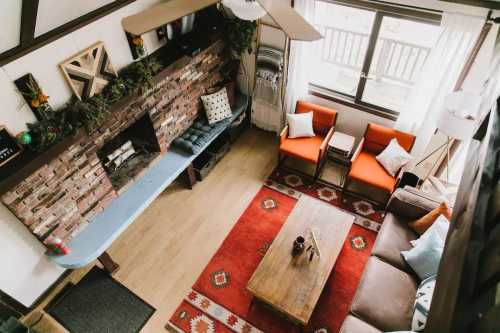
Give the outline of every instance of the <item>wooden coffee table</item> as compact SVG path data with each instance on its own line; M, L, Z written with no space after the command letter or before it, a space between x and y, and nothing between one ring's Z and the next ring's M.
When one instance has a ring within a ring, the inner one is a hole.
M354 220L353 216L317 199L307 196L303 194L251 278L248 283L247 288L257 300L262 302L281 314L294 323L301 326L307 325L328 278L340 253ZM309 254L305 252L295 258L291 254L293 241L302 234L306 240L306 247L312 243L308 235L311 227L314 231L321 251L321 258L316 255L309 263Z

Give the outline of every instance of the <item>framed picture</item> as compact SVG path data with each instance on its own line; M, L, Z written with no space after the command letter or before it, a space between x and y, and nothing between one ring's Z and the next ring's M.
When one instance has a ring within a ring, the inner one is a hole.
M61 69L68 83L76 96L81 100L91 97L101 92L111 79L117 75L112 65L103 42L98 42L85 50L77 54L60 64Z
M5 164L18 155L24 150L17 142L15 138L11 136L11 135L5 127L6 126L0 126L0 166Z
M16 86L23 96L27 104L31 109L35 115L38 121L41 121L47 119L47 113L54 112L48 102L49 96L45 95L38 82L31 73L25 75L14 81Z

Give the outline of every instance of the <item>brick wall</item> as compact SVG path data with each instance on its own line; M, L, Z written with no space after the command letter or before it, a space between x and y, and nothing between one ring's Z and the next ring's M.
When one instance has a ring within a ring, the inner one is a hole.
M15 185L1 197L2 202L24 223L37 238L47 245L53 243L56 238L68 242L91 222L96 215L107 207L117 195L96 153L104 144L148 112L162 153L166 153L172 141L189 127L203 110L199 97L222 80L220 69L228 60L225 54L223 41L218 41L193 58L184 57L155 76L155 86L141 96L130 97L117 103L108 119L92 133L81 137L57 157L49 161L22 181Z

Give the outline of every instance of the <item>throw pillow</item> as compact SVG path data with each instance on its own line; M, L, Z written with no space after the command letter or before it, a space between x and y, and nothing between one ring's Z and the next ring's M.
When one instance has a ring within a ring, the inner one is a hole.
M443 242L443 244L446 240L447 234L449 229L450 223L448 219L442 215L440 215L432 225L423 233L421 237L415 240L410 241L410 242L413 246L417 246L418 243L427 238L430 237L431 234L435 232L440 238Z
M232 117L232 113L230 107L227 93L226 88L223 88L217 92L213 94L202 96L201 97L209 124L213 124L222 120Z
M435 232L428 237L420 242L412 249L408 251L402 251L401 254L406 262L417 274L421 280L423 280L433 275L437 274L438 269L444 247L444 243Z
M394 137L390 142L388 146L378 155L376 157L377 160L384 168L390 175L394 177L399 170L414 158L403 148L399 145L398 141Z
M451 220L452 214L452 210L448 207L447 203L443 202L437 207L421 218L408 224L410 228L416 232L421 235L433 224L440 215L443 215L446 219Z
M289 128L289 132L288 137L291 138L307 137L311 137L315 136L313 128L313 112L306 112L308 113L292 114L287 114L287 121Z
M420 332L424 330L426 323L432 299L435 287L436 281L436 275L434 275L421 282L421 283L417 290L413 316L412 321L412 327L411 327L413 331Z

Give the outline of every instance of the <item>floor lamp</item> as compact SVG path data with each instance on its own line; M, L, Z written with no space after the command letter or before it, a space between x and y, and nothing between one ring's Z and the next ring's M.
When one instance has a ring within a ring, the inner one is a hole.
M475 127L475 122L471 115L475 115L480 106L481 101L480 96L474 94L462 92L454 92L446 97L445 104L446 111L445 109L438 118L436 126L438 131L446 135L447 137L446 143L437 148L421 160L417 165L418 166L446 146L446 153L447 165L446 169L447 181L449 181L449 173L450 147L453 139L462 141L466 141L472 138ZM437 160L429 170L424 179L424 181L428 178L438 162Z

